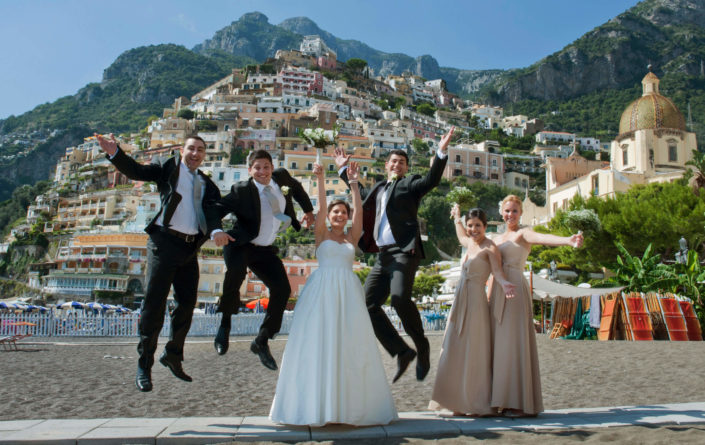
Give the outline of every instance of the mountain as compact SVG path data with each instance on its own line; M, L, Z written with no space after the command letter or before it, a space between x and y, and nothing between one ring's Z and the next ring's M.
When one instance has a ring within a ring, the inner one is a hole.
M647 71L647 65L651 65L660 76L672 73L678 73L693 76L703 76L705 55L705 0L645 0L634 7L587 33L561 50L548 56L527 68L507 72L484 86L484 93L497 103L509 103L528 99L547 100L563 100L603 90L629 88L639 83Z
M482 86L500 74L502 70L484 70L476 71L440 67L436 59L430 55L423 55L415 58L402 53L386 53L375 49L360 41L341 39L322 29L308 17L298 17L287 19L277 25L272 25L263 13L254 12L243 15L240 19L217 31L213 37L194 47L194 51L202 54L207 51L216 49L232 55L251 57L261 62L270 57L274 57L277 49L298 49L304 35L319 35L328 46L336 52L339 62L355 58L366 60L376 75L400 74L405 71L430 79L444 78L450 90L464 95L476 92Z
M124 52L104 72L102 82L88 84L74 95L41 105L26 113L0 120L0 135L25 134L37 129L64 130L76 125L85 127L89 135L93 130L119 132L136 130L145 126L149 116L158 115L179 96L189 96L231 72L231 68L264 61L274 55L277 49L296 49L305 35L318 34L338 55L339 60L344 61L354 57L366 60L378 75L395 74L408 71L429 79L444 78L450 92L506 107L508 114L520 113L542 118L551 129L571 131L608 139L616 133L616 126L624 106L640 94L640 81L650 63L661 80L661 91L673 100L682 112L692 114L693 129L701 141L705 133L705 0L645 0L634 7L587 33L561 50L526 68L514 70L465 70L449 67L440 67L436 59L429 55L414 57L398 53L385 53L356 40L340 39L305 17L290 18L277 25L270 24L266 16L258 12L247 13L191 50L177 45L160 45L137 48ZM19 173L23 155L9 161L0 161L0 168L17 173L0 180L0 199L7 196L16 185L48 176L49 170L43 165L29 173Z
M197 54L180 45L166 44L135 48L122 53L104 72L101 83L90 83L73 95L61 98L52 103L43 104L30 111L19 116L12 116L0 121L0 134L6 134L18 130L29 131L35 129L64 129L71 125L82 124L98 130L106 130L117 132L136 130L147 125L147 118L152 115L161 115L164 107L171 105L178 96L190 96L217 80L230 73L233 67L250 63L254 60L244 57L236 57L212 50L207 55Z
M43 104L30 111L19 116L12 116L0 121L0 134L25 133L40 129L70 130L36 147L28 153L5 160L0 160L0 167L5 174L0 180L0 201L6 199L19 184L32 184L38 180L47 179L58 158L64 153L65 148L82 142L83 137L91 135L93 131L114 132L135 131L146 126L149 117L154 115L161 116L164 107L172 105L176 96L190 96L230 73L233 67L252 63L253 59L228 55L218 51L211 51L204 55L195 53L182 46L168 44L136 48L123 53L104 71L102 82L88 84L74 95L61 98L52 103ZM75 128L81 129L80 135Z

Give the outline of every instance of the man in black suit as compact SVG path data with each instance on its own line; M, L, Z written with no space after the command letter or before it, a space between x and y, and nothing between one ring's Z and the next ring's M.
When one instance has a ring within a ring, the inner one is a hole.
M230 193L221 199L210 211L209 221L218 221L211 235L217 246L222 246L227 269L223 285L223 291L217 310L223 314L220 327L213 343L218 354L223 355L228 351L231 315L238 312L240 303L239 289L245 277L248 266L269 289L270 295L266 314L257 336L251 344L251 351L256 354L267 368L277 370L277 365L269 350L268 342L280 329L285 308L291 289L282 261L277 255L278 249L272 245L276 235L290 224L296 231L301 229L292 202L292 196L306 212L302 222L308 227L313 223L313 207L301 184L284 169L274 169L271 156L265 150L257 150L250 154L249 163L250 179L233 184ZM223 233L220 219L231 212L237 219L232 229Z
M366 302L376 336L390 354L397 357L398 369L393 381L397 381L418 353L416 375L418 380L424 380L430 368L430 349L428 341L425 337L419 312L411 298L415 274L424 255L417 216L419 204L423 196L439 184L447 161L447 147L454 130L454 126L442 139L438 151L426 176L414 175L405 176L408 170L408 154L402 150L393 150L386 161L387 181L377 182L370 191L359 185L363 201L363 234L358 246L365 252L378 252L375 263L365 282ZM391 293L391 306L396 310L405 330L416 346L416 351L409 347L392 324L381 307ZM341 178L347 182L346 165L350 157L341 149L336 149L335 155Z
M206 145L202 138L195 136L188 137L178 155L163 159L156 159L150 164L142 165L123 152L112 134L109 139L96 134L99 145L116 168L127 177L134 180L155 182L161 196L161 208L145 229L149 236L147 247L147 285L139 323L138 366L135 384L143 392L152 390L151 372L159 334L163 326L168 294L173 284L175 307L171 314L171 336L159 361L177 377L188 382L193 380L182 368L184 342L190 327L194 308L196 304L199 273L197 254L199 248L207 238L208 233L205 212L207 207L216 203L220 196L217 186L198 169L206 154Z

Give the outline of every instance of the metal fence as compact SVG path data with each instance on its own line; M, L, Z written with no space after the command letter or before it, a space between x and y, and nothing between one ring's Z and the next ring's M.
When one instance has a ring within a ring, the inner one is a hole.
M77 311L67 314L45 313L0 313L0 336L9 336L19 334L29 334L35 337L138 337L138 326L139 314L92 314ZM265 313L243 313L232 316L231 335L257 335ZM220 323L220 314L198 314L194 314L189 336L193 337L204 336L215 336ZM444 330L448 311L422 311L421 316L425 331ZM284 315L280 334L288 334L294 313L288 310ZM401 322L393 310L388 309L387 313L392 323L399 331L403 330ZM170 331L169 315L165 315L165 322L160 335L169 337Z

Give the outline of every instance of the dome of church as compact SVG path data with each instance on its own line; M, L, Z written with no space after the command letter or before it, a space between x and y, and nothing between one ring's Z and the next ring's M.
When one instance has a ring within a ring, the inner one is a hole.
M643 91L643 95L631 103L624 111L620 120L619 131L620 135L643 129L658 129L665 128L685 131L686 129L684 116L682 114L671 100L660 94L658 88L659 80L657 76L650 72L642 79Z

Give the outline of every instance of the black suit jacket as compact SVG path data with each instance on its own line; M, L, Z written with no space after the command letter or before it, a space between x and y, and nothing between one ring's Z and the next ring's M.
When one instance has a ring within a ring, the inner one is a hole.
M401 250L405 252L418 251L423 259L424 253L420 235L420 229L417 217L419 205L423 196L439 184L448 158L446 155L442 160L436 155L427 176L415 175L408 175L393 183L389 198L386 207L387 216L393 236ZM380 181L369 190L359 185L361 196L363 200L363 233L358 245L363 251L372 253L380 251L374 239L374 228L377 206L377 194L383 191L387 181ZM347 168L340 176L349 185L347 175Z
M235 239L234 246L240 246L246 244L259 235L261 219L261 204L258 190L253 178L238 182L233 185L230 192L207 210L209 230L222 229L221 219L229 213L234 214L237 219L232 229L227 232ZM300 183L290 175L286 169L280 168L273 171L272 180L281 188L285 186L290 189L284 195L286 203L284 213L290 217L292 227L297 231L301 229L300 223L297 219L292 200L295 199L306 213L313 211L313 207L307 194ZM214 226L210 225L212 220Z
M130 179L144 181L148 181L156 183L161 199L161 207L159 211L145 228L146 233L150 233L156 229L156 222L160 214L163 214L163 221L164 227L169 227L171 219L182 197L177 191L178 179L180 170L179 165L181 161L179 154L166 159L158 158L149 164L141 164L128 156L119 148L112 160L107 156L111 163L122 173ZM210 178L198 169L198 174L204 179L205 187L202 204L208 227L212 225L209 218L207 209L213 206L220 198L220 193L217 187ZM199 234L198 245L202 245L206 240L208 234Z

